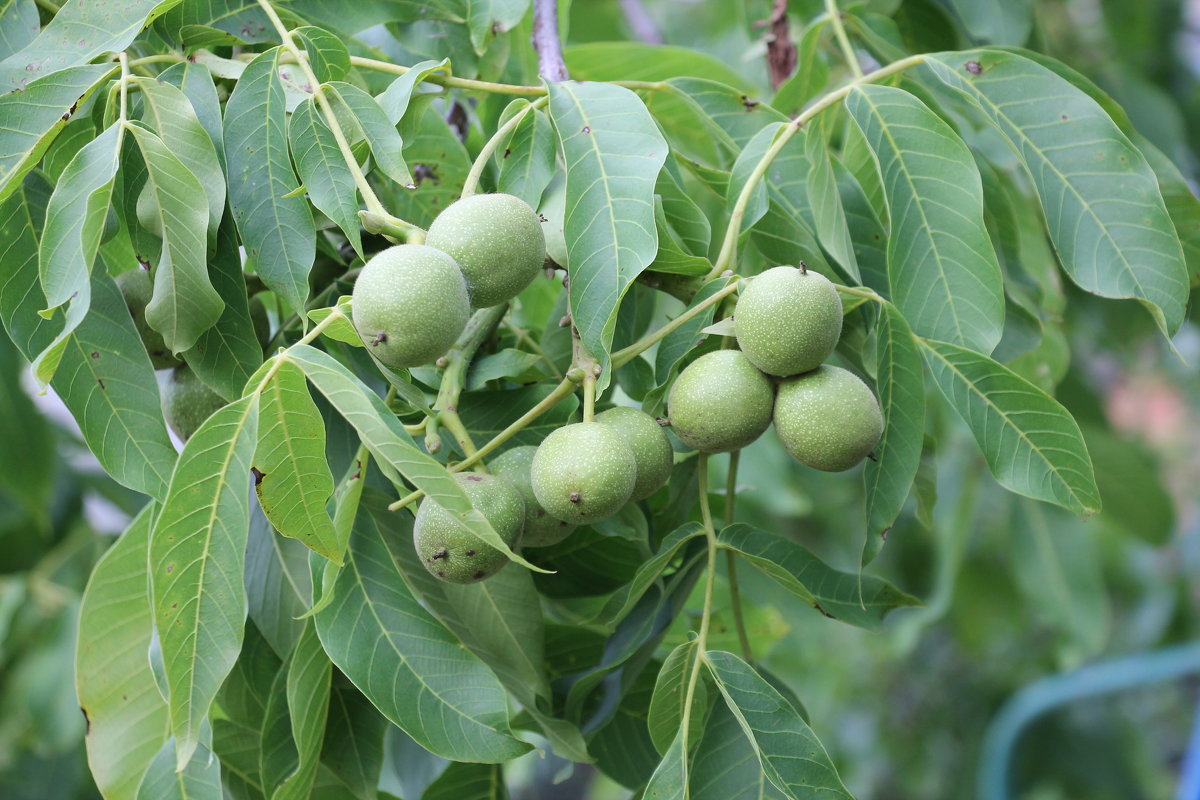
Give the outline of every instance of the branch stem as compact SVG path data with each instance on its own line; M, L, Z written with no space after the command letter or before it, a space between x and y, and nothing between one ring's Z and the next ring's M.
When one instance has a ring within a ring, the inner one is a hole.
M753 653L745 623L737 574L737 560L734 551L726 549L726 571L735 626L743 656L748 663L754 663ZM740 459L740 450L735 450L730 453L725 493L724 525L727 527L733 524L735 516L737 477Z
M713 606L717 551L717 542L708 500L708 454L700 453L697 457L697 478L699 486L699 503L707 542L707 568L703 607L700 626L695 642L696 650L688 680L682 712L680 728L685 758L689 748L688 740L691 711L701 668L706 659L706 647Z
M536 86L509 84L453 77L448 75L434 73L425 76L422 81L446 88L513 96L536 98L546 96L547 92L544 86ZM350 61L353 66L399 76L411 71L412 67L394 64L381 60L351 55ZM609 81L608 83L633 90L653 91L670 90L670 85L660 81L629 81Z
M578 383L568 378L560 382L550 394L480 448L475 454L449 467L449 471L458 472L468 469L489 455L509 439L574 392ZM415 491L388 506L389 510L396 511L423 497L424 492Z
M438 396L433 407L441 427L450 432L467 458L476 456L478 451L469 433L458 414L458 407L461 394L465 387L469 366L481 346L490 336L503 318L507 310L507 304L503 303L496 306L478 310L474 313L457 341L445 357L446 366L441 379ZM486 472L486 467L479 463L480 471Z
M737 243L745 213L756 186L765 175L771 164L790 140L809 122L825 110L842 101L856 85L877 81L924 62L926 56L914 55L894 62L853 80L842 87L826 94L799 115L788 125L780 129L774 140L747 179L738 196L731 214L718 257L706 278L710 281L734 265Z
M533 0L534 9L533 16L533 29L531 41L538 58L539 73L549 84L568 80L569 76L563 56L561 40L558 29L558 0Z
M840 48L848 66L857 80L863 78L863 73L857 56L846 32L841 13L837 5L837 0L826 0L825 5Z
M611 363L614 370L627 363L693 318L730 295L737 289L737 281L731 277L730 283L714 294L692 307L687 309L665 325L647 334L636 342L612 354Z

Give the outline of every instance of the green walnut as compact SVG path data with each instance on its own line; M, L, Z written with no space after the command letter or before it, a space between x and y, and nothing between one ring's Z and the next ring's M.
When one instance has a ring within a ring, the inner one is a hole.
M476 538L453 514L429 499L425 499L418 508L413 529L415 549L425 568L436 577L449 582L463 584L480 581L495 574L509 562L504 553ZM525 506L519 491L507 480L499 476L470 472L454 475L474 508L480 512L505 544L512 548L517 546L524 522Z
M414 367L434 361L449 349L463 330L470 315L470 303L463 274L454 260L440 250L424 245L406 244L392 247L373 256L363 267L353 289L352 318L358 333L370 351L385 365L395 368Z
M883 428L883 419L877 399L868 386L854 374L841 368L825 365L811 372L784 380L779 384L774 413L775 427L780 440L790 455L807 466L829 472L845 471L856 465L871 452L879 441Z
M145 310L151 299L153 291L153 284L149 272L140 268L134 268L118 275L114 280L121 292L154 369L167 369L178 365L182 362L167 348L161 334L150 326L146 319Z
M771 381L737 350L718 350L700 357L682 371L676 380L668 397L668 413L672 429L686 445L701 452L712 453L741 449L756 440L769 425L774 401L774 389Z
M613 427L592 421L567 425L552 432L538 448L531 466L531 482L537 502L553 517L578 525L589 524L613 515L628 501L634 490L637 465L634 454L625 440Z
M610 426L623 437L633 453L636 463L636 480L630 500L637 501L648 497L667 482L673 465L673 449L662 427L654 418L640 410L630 407L618 406L596 415L594 421Z
M734 316L738 345L747 358L759 369L771 375L785 377L813 370L828 358L838 343L843 323L843 310L840 297L835 287L827 278L812 270L780 266L766 271L751 279L737 301Z
M530 284L543 265L546 251L545 239L538 214L520 198L506 194L485 194L462 198L449 206L432 222L425 240L427 245L445 251L458 262L467 280L472 304L478 308L493 306L513 298Z
M187 441L207 418L225 405L224 399L200 380L193 370L186 365L181 365L173 371L163 387L162 408L166 422L181 440Z
M532 462L538 447L529 445L512 448L488 463L492 474L505 478L516 488L523 498L525 506L525 520L521 543L523 547L539 547L557 544L575 530L575 525L549 515L537 501L532 488L531 475Z

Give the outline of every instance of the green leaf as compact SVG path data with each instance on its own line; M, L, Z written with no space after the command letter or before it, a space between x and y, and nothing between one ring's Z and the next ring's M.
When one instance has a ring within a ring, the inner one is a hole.
M887 260L887 233L865 191L854 175L836 158L833 165L840 195L863 283L879 292L888 292Z
M609 626L614 625L624 618L675 558L683 547L690 541L702 535L704 531L703 527L695 522L689 522L674 530L663 539L656 554L642 563L638 568L633 580L611 596L597 616L596 621Z
M806 800L815 796L835 798L851 798L824 748L800 715L781 694L743 661L730 653L709 650L705 657L705 662L728 707L753 745L763 771L771 782L792 800Z
M313 100L309 99L299 105L292 114L288 130L289 141L298 174L313 205L327 215L345 234L357 253L363 255L360 226L358 217L359 205L357 188L330 129L321 118Z
M322 770L348 795L359 800L377 800L376 791L384 758L383 747L384 733L391 725L368 700L339 672L334 671L326 731L321 756ZM317 797L325 796L314 792Z
M310 551L298 541L277 535L256 502L251 507L245 568L248 616L280 658L285 658L292 652L304 629L304 623L301 619L313 603L312 581L308 560Z
M186 444L174 472L166 499L151 536L150 563L155 616L170 693L171 729L176 738L177 768L183 769L198 744L201 725L222 681L232 668L242 644L245 591L243 576L249 517L250 468L258 424L258 404L252 394L212 414Z
M216 248L208 261L208 271L214 287L224 301L224 308L218 321L200 335L195 345L184 354L187 363L205 383L229 402L240 397L247 381L263 362L263 351L255 332L246 297L246 286L234 224L231 219L225 219L218 232Z
M1069 646L1071 661L1094 657L1103 649L1110 627L1109 601L1102 575L1095 535L1081 520L1059 510L1026 501L1016 501L1008 530L1010 537L1013 571L1032 612L1036 617L1049 621Z
M303 26L293 29L292 34L308 55L310 65L318 81L322 83L340 80L349 72L351 65L347 46L341 37L329 31L313 26Z
M540 110L527 111L509 138L499 156L500 162L497 184L497 190L520 198L536 209L544 192L555 172L557 152L552 122L547 114ZM523 100L515 100L505 112L505 117L509 118L529 104Z
M204 232L209 224L206 206L196 203L196 198L204 196L205 189L187 167L157 135L139 125L130 125L129 129L139 145L147 167L147 191L154 197L161 226L163 243L160 258L154 269L154 291L145 313L150 326L161 333L169 351L177 353L193 348L202 333L213 326L222 314L224 302L214 288L208 274Z
M509 794L503 780L503 774L499 765L490 764L451 763L434 782L430 784L421 796L421 800L508 800Z
M1030 174L1047 219L1050 235L1065 270L1079 286L1090 292L1109 298L1137 298L1146 306L1164 335L1171 336L1182 322L1188 294L1188 278L1181 248L1153 174L1145 159L1098 104L1066 80L1038 64L1014 54L993 50L932 55L926 62L936 76L971 101L1007 139Z
M114 282L105 275L94 275L91 283L92 305L88 317L67 341L59 368L51 384L78 423L86 443L107 473L121 484L161 500L166 496L169 478L176 461L176 451L169 438L162 415L158 387L151 364L122 297Z
M482 56L487 49L488 44L499 34L507 31L519 24L530 6L530 0L461 0L464 14L470 34L470 38L476 53Z
M120 4L81 2L66 2L40 33L20 51L12 54L0 63L0 84L10 89L24 88L37 79L69 68L86 64L102 54L124 50L147 24L164 11L178 4L181 0L129 0Z
M751 87L744 77L717 58L694 49L679 46L649 44L627 41L600 41L569 45L563 50L568 69L574 79L590 81L632 80L658 82L674 78L700 78L747 90Z
M0 95L0 118L6 122L0 133L0 201L19 188L21 178L36 165L57 134L68 122L73 107L115 69L111 64L83 66L61 71L28 84L23 91Z
M423 116L426 106L421 103L414 103L414 94L420 99L422 95L432 95L434 90L440 91L440 87L421 82L430 75L439 72L449 72L449 59L422 61L412 66L407 72L393 80L385 90L375 98L393 125L399 124L411 108L416 110L416 115Z
M506 348L476 359L470 364L466 388L473 390L484 389L489 381L508 379L520 384L538 380L544 376L545 363L540 355L511 348Z
M1160 547L1169 541L1176 525L1175 504L1160 475L1160 465L1146 447L1130 439L1121 438L1105 429L1085 426L1083 432L1089 454L1095 466L1097 483L1104 507L1097 521Z
M175 742L170 738L155 756L137 790L136 800L221 800L224 796L222 788L220 763L203 744L197 746L190 758L177 768L173 756Z
M804 131L804 140L809 168L807 181L816 235L825 249L835 260L845 274L853 278L856 283L861 283L861 277L849 228L821 125L815 125Z
M315 616L319 636L331 659L385 715L429 751L451 759L493 763L514 758L530 748L509 734L505 693L495 676L422 608L409 592L371 514L359 514L345 565L336 578L333 602Z
M52 378L71 334L87 315L91 300L90 277L111 200L121 142L121 129L114 124L81 149L65 169L49 200L39 254L39 273L48 311L69 303L62 330L34 361L35 376L44 383Z
M406 188L394 192L388 208L400 218L426 228L440 212L459 197L473 160L436 108L415 108L405 122L411 120L413 131L406 135L404 157L408 163L414 164L416 189Z
M404 188L414 183L413 177L403 157L403 142L399 133L378 102L363 90L345 82L332 82L325 87L333 104L340 103L344 109L358 124L371 150L375 162L386 176Z
M0 406L4 411L0 418L0 486L5 500L18 506L41 527L49 522L48 514L55 485L56 458L54 433L47 417L40 413L21 381L26 366L15 344L0 336Z
M651 263L658 248L654 218L653 195L656 178L665 160L668 147L638 95L626 89L606 84L566 83L550 85L550 113L560 140L566 165L566 219L567 266L572 276L569 287L571 314L584 344L604 369L600 381L607 383L609 354L620 300L637 275Z
M286 685L286 696L292 735L297 751L298 763L295 770L272 793L273 800L302 800L310 796L326 731L326 723L330 701L330 686L332 666L321 645L314 624L310 621L287 662Z
M880 628L884 615L896 608L918 604L917 600L883 580L872 576L844 573L833 569L800 544L743 523L736 523L723 529L719 535L720 547L734 552L797 597L828 617L871 630Z
M147 552L153 507L148 504L94 567L81 601L75 662L76 688L82 710L88 722L86 741L91 774L101 792L108 797L132 797L150 763L166 739L168 711L155 683L148 656L154 631L148 591Z
M232 670L221 686L217 701L222 713L213 723L213 749L221 759L223 778L237 797L261 798L263 793L260 755L262 727L274 682L281 671L282 662L253 623L246 624L242 647Z
M1033 21L1032 0L1019 0L1003 3L995 3L984 0L950 0L950 4L974 40L994 44L1020 45L1028 38Z
M381 510L378 497L369 510L387 537L388 546L408 586L429 610L465 645L491 669L505 686L523 705L536 709L541 701L549 702L551 693L544 665L544 630L539 598L529 571L506 567L488 580L468 585L456 585L437 580L425 568L412 543L411 517Z
M35 0L5 0L0 11L0 59L4 59L21 49L36 37L40 29L40 20Z
M208 208L208 236L215 237L225 209L226 182L213 140L187 95L171 84L148 78L134 78L143 98L143 120L161 138L167 149L202 185ZM200 88L193 91L204 91L204 84L192 79ZM195 205L195 196L188 196L191 204Z
M323 308L314 309L308 312L308 317L314 322L321 322L336 311L340 312L341 318L331 323L327 328L323 329L322 334L331 339L358 347L364 347L362 339L358 334L351 320L351 296L341 296L334 306Z
M663 211L669 225L678 236L686 251L694 255L703 256L708 253L711 240L711 224L703 211L696 202L683 188L680 182L672 172L672 162L660 172L656 184L655 190L661 200Z
M1001 272L983 221L983 198L980 178L971 153L951 128L915 97L900 89L880 86L858 86L847 97L846 106L876 155L892 220L888 244L888 269L891 298L918 334L957 344L989 354L1000 339L1005 315Z
M689 778L687 760L682 739L682 731L679 731L676 735L642 793L642 797L648 800L689 800L688 784Z
M883 435L875 449L876 459L869 461L863 470L866 489L867 533L862 560L863 565L870 562L882 546L884 538L902 510L917 472L925 428L924 380L920 355L907 322L893 304L883 303L876 330L876 381L884 423Z
M949 343L920 340L935 384L972 431L993 475L1001 485L1018 494L1056 504L1077 512L1094 513L1102 506L1091 463L1079 427L1066 409L1032 384L991 359Z
M660 761L647 727L646 708L654 689L655 678L659 664L656 659L645 666L633 677L633 667L622 672L622 694L615 710L606 721L589 735L588 746L595 755L597 769L627 787L636 788L644 786L651 777Z
M31 360L54 339L55 323L37 313L46 307L40 285L38 266L38 232L44 219L45 199L40 193L19 188L0 204L0 264L4 265L3 275L0 281L0 316L7 334L27 360Z
M486 543L505 553L510 559L535 569L503 542L480 512L474 509L460 486L443 465L416 447L395 416L384 404L382 400L328 354L306 345L296 345L289 349L287 358L295 361L304 371L307 377L359 434L363 442L377 459L397 471L435 502L454 514L466 529Z
M646 721L653 744L660 754L666 755L681 724L686 702L687 687L695 664L697 642L689 641L675 647L664 662L657 676L653 694L648 708ZM690 731L703 730L709 705L707 686L702 674L697 680L689 722Z
M282 535L297 539L314 551L337 563L341 564L347 541L339 539L325 507L334 490L334 483L325 455L325 427L320 412L309 394L304 372L296 365L284 360L259 394L259 419L258 439L253 464L260 474L255 487L262 509L272 524Z
M470 432L482 439L488 439L505 429L533 406L553 392L553 387L544 382L532 386L496 391L464 392L460 400L460 416ZM511 446L540 444L543 438L555 429L569 422L579 406L578 397L571 394L509 440Z
M1182 246L1192 288L1200 285L1200 200L1192 191L1188 182L1175 164L1142 135L1134 134L1133 141L1143 153L1155 173L1164 202Z
M723 83L701 78L679 77L666 80L664 88L648 95L649 107L672 140L674 149L681 145L713 166L728 169L735 157L754 135L770 122L786 121L785 117L767 104L751 100L744 91Z
M293 308L302 308L308 294L307 276L315 256L315 227L307 202L302 197L288 196L297 187L288 152L283 88L276 71L279 49L275 48L256 57L247 67L226 104L224 123L224 143L229 179L229 202L248 257L265 283Z
M714 707L705 725L702 738L694 753L689 789L693 800L780 800L785 797L769 780L761 766L754 746L744 733L738 719L724 703L717 703Z
M197 62L187 61L169 67L157 76L158 80L170 83L180 89L187 98L198 121L208 135L216 156L223 169L225 161L223 142L223 124L220 103L216 90L213 73L209 69ZM223 173L214 177L224 181ZM219 191L224 195L226 187L222 186ZM196 176L202 180L207 176ZM221 215L217 214L216 218L220 221ZM223 206L219 212L225 212Z

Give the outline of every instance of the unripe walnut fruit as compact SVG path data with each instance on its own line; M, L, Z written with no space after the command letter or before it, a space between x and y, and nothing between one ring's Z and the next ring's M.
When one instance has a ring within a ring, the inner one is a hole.
M838 343L843 323L843 306L835 286L823 276L811 270L779 266L750 279L736 304L734 315L738 345L749 360L762 371L775 376L785 377L813 370L828 358Z
M531 481L536 499L547 512L556 518L578 525L589 524L613 515L628 501L634 489L636 477L636 459L624 438L609 426L596 422L583 422L565 426L552 432L538 448L531 466Z
M674 384L668 398L668 412L672 429L686 445L701 452L712 453L741 449L756 440L770 424L774 397L774 388L770 380L737 350L718 350L700 357L681 372Z
M436 577L449 582L462 584L480 581L495 574L509 562L503 552L485 543L470 532L455 515L426 497L419 507L415 518L413 532L415 549L425 568ZM507 480L499 476L469 472L454 475L474 508L480 512L505 544L512 548L517 546L524 522L524 504L518 490Z
M153 283L149 272L140 268L134 268L116 276L115 281L125 301L138 333L149 356L152 365L155 370L167 369L178 365L182 362L168 349L161 334L150 326L146 319L145 310L152 297Z
M392 247L373 256L363 267L354 287L352 313L354 325L369 350L385 365L395 368L413 367L432 362L447 351L464 329L470 314L470 305L463 273L453 259L440 250L424 245L407 244Z
M779 384L774 413L774 421L777 433L787 452L800 462L816 469L832 472L844 471L856 465L874 449L882 434L883 420L878 401L868 386L854 374L841 368L825 365L813 371L784 380Z
M531 471L533 458L538 448L530 445L511 448L489 462L489 470L493 474L507 479L520 493L525 503L525 520L521 543L523 547L541 547L556 544L564 539L575 530L575 525L549 515L537 501L532 488Z
M202 381L188 365L181 365L173 371L163 387L162 400L162 408L165 420L173 432L183 441L188 440L207 418L225 405L224 399Z
M431 224L424 242L449 254L460 266L468 284L472 305L478 308L490 307L511 299L529 285L544 264L546 249L541 223L536 212L522 200L510 194L486 194L467 197L452 203Z
M636 408L619 406L595 415L595 421L609 426L623 437L633 453L637 467L635 484L630 500L635 501L646 498L666 483L670 475L673 464L673 452L670 442L663 429L654 418Z

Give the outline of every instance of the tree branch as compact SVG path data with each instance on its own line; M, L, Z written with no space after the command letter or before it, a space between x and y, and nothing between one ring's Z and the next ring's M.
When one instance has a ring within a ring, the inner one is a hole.
M790 37L787 12L788 8L788 0L774 0L771 16L768 21L769 31L766 38L767 46L767 61L770 83L773 89L778 89L795 71L797 64L797 53L796 48Z
M649 44L663 44L665 40L658 26L646 9L641 0L619 0L626 21L633 35L637 40Z
M552 83L566 81L569 77L562 52L562 45L558 30L558 17L557 0L534 0L534 10L533 31L531 40L538 57L539 73L545 80Z

